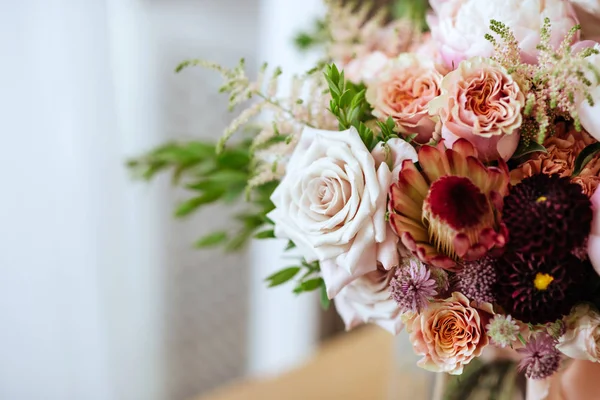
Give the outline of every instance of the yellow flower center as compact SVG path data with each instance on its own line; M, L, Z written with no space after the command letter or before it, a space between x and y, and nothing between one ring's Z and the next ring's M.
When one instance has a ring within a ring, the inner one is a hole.
M534 280L534 285L537 290L543 291L547 290L548 287L554 279L551 275L547 274L539 273L538 272Z
M541 196L535 201L538 203L544 202L547 201L547 197L545 196Z

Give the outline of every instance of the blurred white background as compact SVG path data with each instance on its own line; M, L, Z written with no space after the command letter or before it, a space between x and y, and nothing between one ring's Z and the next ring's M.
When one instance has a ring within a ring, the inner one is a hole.
M319 0L20 0L0 0L0 41L3 57L0 66L0 177L4 191L0 205L0 399L16 400L123 399L130 400L187 399L246 374L272 374L297 364L310 354L318 338L318 303L314 297L293 297L288 286L267 292L262 279L283 261L273 257L279 243L260 244L245 254L225 256L220 251L198 252L190 244L198 237L227 222L227 209L212 208L185 222L171 220L171 207L182 194L173 191L166 177L149 185L130 180L123 161L168 139L217 138L231 116L226 113L226 99L216 94L220 82L214 73L196 70L174 75L173 68L182 59L200 57L232 65L243 55L252 72L264 60L283 67L287 73L302 72L311 65L310 57L293 52L291 37L323 10Z

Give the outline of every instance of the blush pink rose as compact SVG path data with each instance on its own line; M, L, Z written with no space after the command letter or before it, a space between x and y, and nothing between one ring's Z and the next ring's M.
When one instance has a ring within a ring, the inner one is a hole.
M600 314L594 310L587 304L583 304L576 307L571 314L565 319L566 325L566 332L559 340L557 348L561 352L571 358L596 362L600 362Z
M596 41L600 40L600 0L570 0L571 4L572 4L578 19L581 26L581 34L584 39L591 39Z
M519 128L522 122L521 111L525 102L525 97L518 85L502 66L490 59L475 57L459 63L456 69L445 76L441 84L441 94L429 103L429 114L439 117L442 127L442 137L450 148L458 138L465 138L477 149L479 157L485 162L500 159L508 160L514 154L519 142Z
M590 235L588 239L588 255L591 262L596 271L600 276L600 189L596 189L594 193L591 198L591 200L594 212L594 215L592 223L592 227Z
M377 76L385 67L389 61L388 57L382 52L376 51L354 59L347 64L344 68L345 77L352 82L357 84L362 82L368 84L374 80Z
M485 332L485 327L493 313L492 306L488 303L478 303L479 309L475 308L464 295L455 291L449 299L433 301L428 308L408 321L406 328L410 335L410 340L416 354L424 356L417 364L423 368L435 372L444 372L455 375L461 375L464 365L469 363L472 359L481 355L483 350L488 345L489 340Z
M428 113L427 103L440 94L439 86L443 76L437 71L432 61L411 53L404 53L394 60L390 61L385 69L368 86L365 99L374 107L373 114L381 120L385 120L389 117L393 118L400 132L408 134L417 133L416 142L425 143L432 138L435 128L435 123Z
M396 301L390 297L389 284L395 273L394 269L387 271L380 268L360 277L353 281L342 290L334 299L335 305L337 310L344 322L347 330L350 330L362 324L371 323L375 324L387 330L393 334L397 334L403 329L402 314Z
M500 21L508 26L513 32L520 45L522 61L529 63L536 63L538 51L536 47L540 39L540 31L544 20L547 16L552 24L551 45L557 47L571 28L578 22L570 2L562 0L430 0L433 12L427 19L434 39L438 44L441 53L447 67L451 68L466 59L476 56L488 57L493 54L493 46L485 37L485 33L490 33L489 24L492 19Z

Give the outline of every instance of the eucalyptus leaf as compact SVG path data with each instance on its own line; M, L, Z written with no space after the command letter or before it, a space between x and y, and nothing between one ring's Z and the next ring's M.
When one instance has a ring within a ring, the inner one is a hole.
M585 167L594 157L600 150L600 143L595 143L587 146L580 152L575 161L574 166L574 170L572 174L574 177L579 175Z

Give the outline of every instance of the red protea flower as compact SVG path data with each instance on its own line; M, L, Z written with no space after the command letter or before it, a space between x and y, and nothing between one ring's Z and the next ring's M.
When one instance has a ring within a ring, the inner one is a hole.
M471 261L479 259L492 250L504 247L507 239L507 231L501 220L502 199L508 192L509 177L507 165L500 159L498 167L486 167L477 157L477 152L469 142L460 138L453 145L453 149L448 149L441 143L436 146L423 146L418 153L419 167L409 160L404 161L398 182L391 186L389 203L390 221L392 227L405 246L424 262L447 269L455 269L458 261Z

